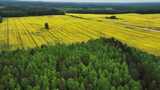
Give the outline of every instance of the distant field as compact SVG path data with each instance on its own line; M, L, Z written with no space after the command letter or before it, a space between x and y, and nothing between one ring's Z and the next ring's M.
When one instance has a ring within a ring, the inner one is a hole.
M106 37L114 37L119 40L124 42L131 46L132 46L156 55L160 55L160 14L146 14L148 15L142 14L116 14L116 16L120 19L107 19L104 17L108 17L112 15L104 14L99 15L97 14L66 14L68 15L56 16L47 16L29 17L9 18L5 18L3 22L3 23L0 24L0 50L14 50L18 48L23 49L38 47L42 45L49 44L62 43L66 43L68 44L78 42L87 41L90 39L95 39L101 37L101 36ZM44 30L44 25L45 21L49 23L50 29L48 30Z

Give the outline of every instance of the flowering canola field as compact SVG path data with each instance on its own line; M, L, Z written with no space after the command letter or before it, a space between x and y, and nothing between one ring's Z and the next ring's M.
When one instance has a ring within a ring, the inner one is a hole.
M96 39L100 37L113 37L123 42L128 44L130 46L135 47L147 52L152 53L150 54L160 55L160 14L146 14L148 15L142 14L118 14L114 15L118 17L118 19L107 19L106 17L112 16L108 14L100 14L102 15L96 14L66 14L68 15L56 16L41 16L21 17L5 18L1 24L0 22L0 50L6 50L25 49L39 47L42 45L54 45L57 43L64 43L68 44L80 42L85 42L91 39ZM50 29L48 30L44 29L44 22L48 22Z

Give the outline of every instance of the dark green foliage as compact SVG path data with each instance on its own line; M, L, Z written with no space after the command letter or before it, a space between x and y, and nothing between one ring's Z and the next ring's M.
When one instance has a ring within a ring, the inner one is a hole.
M113 38L109 39L105 39L104 38L105 42L110 43L110 45L111 45L117 48L117 49L120 48L122 49L122 53L125 54L126 58L127 58L126 60L129 66L129 69L130 73L135 80L140 80L141 82L142 87L143 89L152 90L159 90L160 86L160 57L157 57L153 55L148 54L144 52L142 52L134 48L129 47L126 45L117 40L116 40Z
M22 8L22 10L18 8L17 9L15 8L14 10L10 9L9 10L5 10L5 9L0 12L1 15L5 17L15 17L30 16L35 16L50 15L65 15L65 12L64 12L60 10L52 9L53 10L39 9L41 8L37 9L32 8L23 10Z
M47 29L49 29L49 24L47 23L44 24L45 29L49 30Z
M117 16L111 16L109 17L104 17L107 19L118 19Z
M0 7L1 5L0 12L1 10L0 15L5 16L24 16L31 15L29 16L40 15L63 15L66 13L64 12L71 13L84 13L89 14L87 13L98 14L107 14L105 13L111 14L128 13L138 13L145 14L160 13L160 3L119 3L121 4L115 3L59 3L53 2L55 3L47 2L15 2L20 0L14 0L15 1L13 2L7 2L9 1L13 1L13 0L0 0Z
M0 2L0 6L3 8L0 8L0 15L4 17L15 17L30 16L35 16L50 15L65 15L65 12L62 10L60 10L56 8L52 7L42 6L42 4L39 6L35 5L31 6L30 5L29 3L18 3L14 2L16 3L11 3L9 4L8 2L1 5L1 0Z
M3 19L0 15L0 23L2 23Z
M87 43L76 44L70 45L62 45L64 44L53 46L46 46L42 48L37 48L25 51L23 50L19 50L12 52L4 52L0 54L0 90L55 90L59 89L60 90L114 90L141 90L143 87L140 80L133 78L130 72L130 68L127 63L128 56L123 53L123 48L126 46L121 45L121 43L113 39L99 39L94 41L90 41ZM153 72L153 76L154 80L150 84L150 88L154 88L153 90L158 86L155 84L159 78L159 74L158 63L159 63L158 58L150 58L154 56L148 56L148 54L145 54L144 57L146 63L144 63L145 67L149 71ZM133 56L136 55L135 58L139 58L139 60L143 61L141 57L136 53L142 53L137 51L133 51ZM149 63L146 62L153 60L154 61ZM153 63L154 66L152 66L152 62ZM155 67L157 64L157 69ZM157 62L155 63L155 59Z
M139 74L137 75L141 80L141 82L144 87L144 88L148 88L150 90L159 90L160 86L160 57L155 57L157 56L150 55L146 53L138 51L135 49L131 49L130 53L132 54L135 60L134 60L136 64L136 68L139 70Z
M115 16L111 16L108 18L113 19L119 19Z

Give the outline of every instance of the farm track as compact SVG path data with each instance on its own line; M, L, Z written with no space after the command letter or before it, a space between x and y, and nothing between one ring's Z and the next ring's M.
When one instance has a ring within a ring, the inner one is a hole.
M18 27L17 23L14 23L15 27L17 30L17 39L20 45L20 47L18 48L24 49L25 48L24 45L21 34L21 31ZM16 19L15 20L16 22Z
M18 48L20 48L20 44L18 44L22 42L18 41L18 34L17 34L19 31L16 26L15 23L11 23L11 20L8 21L9 26L9 28L8 26L9 31L8 35L10 38L8 42L9 42L9 47L7 49L11 50L10 49L12 50ZM14 30L14 28L15 28L15 29Z
M9 28L8 22L8 18L6 19L7 23L7 27L6 25L7 31L7 36L6 34L7 38L7 47L9 50L9 45L10 47L9 42L9 38L10 40L9 33L10 29Z
M66 33L65 34L66 30L65 28L65 32L64 32L63 25L56 25L56 26L51 24L51 29L49 31L51 35L57 39L56 42L60 43L67 42L71 42L72 38L72 37L69 36L71 35L67 35L70 33ZM46 20L49 20L48 16L47 18L46 16Z
M34 32L35 31L31 32L31 33L35 38L35 42L36 42L38 46L45 44L49 44L47 39L46 39L44 35L39 35L41 36L35 35L33 35L37 30L38 32L38 29L33 27L34 26L25 19L23 20L27 23L25 24L31 29L36 31ZM36 36L37 36L37 37L36 38ZM38 37L40 38L37 38ZM39 45L39 43L40 43L40 44Z
M81 29L81 27L77 27L76 24L71 23L68 25L73 26L68 28L69 27L65 24L61 25L58 25L59 29L58 28L56 32L58 32L62 34L68 34L64 36L71 41L68 42L70 42L78 41L77 38L81 38L83 36L84 37L85 36L87 38L92 38L93 37L92 33L88 33L81 31L85 29ZM77 31L76 32L76 33L73 32Z
M16 19L16 22L14 22L18 25L17 29L19 26L19 30L21 30L21 34L24 47L24 49L29 47L34 46L34 45L28 33L25 29L22 24L19 20L20 19Z
M23 23L20 19L19 21L21 25L22 25L23 29L24 30L26 35L27 35L28 39L30 39L30 41L31 41L35 44L32 44L35 48L36 45L37 48L38 46L38 45L31 34L31 33ZM34 45L35 45L35 46L34 46Z
M150 34L150 33L143 30L143 32L140 28L136 28L135 26L136 30L134 29L126 28L123 26L117 25L117 23L111 21L105 22L107 21L100 21L102 22L98 22L99 23L103 24L102 28L103 26L107 26L108 28L108 29L107 34L111 33L110 36L111 36L118 38L122 41L133 44L139 42L143 44L143 48L140 49L152 49L154 50L159 49L157 50L159 53L160 49L159 48L157 48L160 47L160 43L158 42L160 42L158 34L157 36L156 33L152 34ZM96 24L97 23L97 20L96 21L92 19L88 20L84 20L87 21L88 21L88 24L91 20L92 22L92 23L93 25L92 26L93 28L95 24L95 26L96 29L96 26L101 27L100 25ZM118 28L113 30L118 32L116 32L115 31L115 36L113 34L114 32L111 32L112 30L109 29L113 27L114 28L116 28L116 27ZM130 39L130 41L129 42L125 40ZM153 41L155 42L148 41L152 39L152 41ZM106 30L107 30L107 29L103 28L103 30ZM153 47L155 46L158 46L158 47ZM93 23L96 22L94 25ZM131 35L132 37L132 38L130 37ZM133 42L135 43L130 43ZM78 17L77 19L79 19ZM89 25L88 27L90 27ZM112 27L110 27L111 25ZM108 25L109 23L109 26Z
M52 38L55 42L54 43L62 41L56 34L56 33L52 31L55 31L57 27L49 26L53 29L51 30L49 30L47 31L51 39ZM40 20L39 18L38 20ZM40 26L39 24L38 26Z
M134 36L138 38L139 40L140 37L139 36L141 33L140 34L136 32L132 33L128 33L128 31L126 32L120 31L120 33L128 35L132 35L132 37L134 33ZM90 25L89 26L89 22L84 22L86 23L82 25L88 24L88 25L86 26L91 27L97 28L96 24L98 23L94 23L94 21L91 23L94 25ZM108 26L106 24L105 22L103 25L104 26ZM116 30L121 29L122 31L122 27L120 27ZM106 28L102 28L106 30L107 30ZM109 28L107 27L108 29L109 30ZM102 23L101 22L101 24L102 24ZM107 32L108 32L108 31L107 31Z
M5 26L3 22L0 26L0 33L1 31L0 40L0 49L3 50L5 45L4 46L5 42L5 36L4 32L5 30Z
M124 25L118 25L122 27L128 26L126 27L128 28L124 30L128 30L126 31L129 32L136 34L136 37L142 38L147 38L147 41L149 37L150 39L151 37L152 41L157 42L159 42L160 40L160 36L159 36L155 34L160 34L160 33L155 33L147 31L144 31L144 28L142 28L138 27L138 28L134 26L126 25L122 24ZM155 43L159 45L160 45L160 43ZM131 27L132 27L132 29L130 28L127 27ZM153 42L149 42L151 43ZM121 23L120 22L120 24L121 24ZM136 29L137 29L137 30L136 31ZM144 40L145 39L143 39L143 40Z
M30 17L12 18L8 18L4 21L5 22L0 24L0 38L1 36L0 43L0 50L13 49L18 49L16 48L24 49L36 47L40 47L42 45L49 44L53 45L57 43L63 43L70 44L70 43L86 41L90 39L95 39L101 37L114 37L119 40L124 42L131 46L136 47L156 55L160 55L160 33L159 26L155 25L160 25L157 21L151 20L149 20L152 16L142 15L133 14L125 15L119 15L119 17L123 19L118 20L104 19L105 15L84 15L78 14L74 17L75 14L71 15L59 16L50 16ZM44 27L44 23L47 21L49 23L50 29L45 31ZM148 26L150 22L154 24L149 26ZM131 18L135 18L135 20L133 19L129 19ZM159 16L154 16L153 17L157 17Z

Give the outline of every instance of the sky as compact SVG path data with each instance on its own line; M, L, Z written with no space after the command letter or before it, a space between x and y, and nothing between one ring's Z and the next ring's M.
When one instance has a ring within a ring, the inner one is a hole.
M56 1L61 2L160 2L160 0L24 0L26 1L53 1L53 2L55 1L58 2ZM22 1L23 1L23 0L19 0Z

